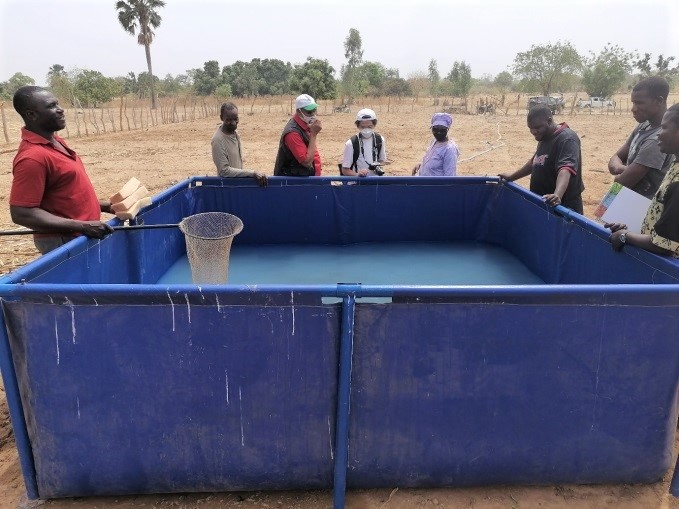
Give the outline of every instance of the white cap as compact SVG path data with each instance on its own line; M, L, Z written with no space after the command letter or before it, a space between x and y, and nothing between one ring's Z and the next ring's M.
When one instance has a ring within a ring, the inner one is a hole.
M356 121L369 120L377 120L377 118L375 112L371 109L365 108L358 111L356 117Z
M317 105L314 100L310 95L306 94L302 94L296 98L295 103L295 108L297 109L312 110L317 108Z

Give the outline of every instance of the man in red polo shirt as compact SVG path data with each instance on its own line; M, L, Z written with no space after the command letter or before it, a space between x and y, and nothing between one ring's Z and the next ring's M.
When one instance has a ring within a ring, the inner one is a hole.
M14 109L23 117L26 126L21 129L22 140L13 162L13 179L9 201L12 220L17 224L45 233L34 236L35 245L40 252L45 254L81 234L100 239L113 231L111 227L99 220L101 212L111 212L109 202L98 200L91 182L80 158L55 132L65 127L64 111L52 93L40 87L26 86L18 89L13 98Z
M313 176L320 176L322 168L320 155L317 148L316 139L322 128L320 120L316 118L317 105L312 97L306 94L302 94L296 98L295 104L296 110L295 114L287 123L280 138L279 147L274 169L274 176L298 176L302 177Z

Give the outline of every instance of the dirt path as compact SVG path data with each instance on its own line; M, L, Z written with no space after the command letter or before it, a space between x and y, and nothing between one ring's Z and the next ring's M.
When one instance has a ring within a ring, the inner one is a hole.
M214 174L209 151L209 140L219 120L214 119L161 126L147 130L110 134L70 140L71 146L81 154L97 191L105 197L115 192L132 176L139 178L154 194L191 175ZM649 485L510 487L451 489L386 489L348 492L347 507L353 509L398 509L428 507L464 508L530 508L534 507L579 509L601 507L630 508L679 508L679 503L668 496L669 474L660 482ZM492 175L519 167L531 156L536 144L525 126L525 116L456 116L452 134L460 146L464 160L498 144L498 128L505 146L460 164L459 175ZM257 492L251 493L167 495L73 499L43 502L40 506L67 509L96 507L129 509L146 508L326 508L331 506L331 492ZM611 178L606 169L607 159L623 142L635 124L631 117L588 115L558 118L567 121L582 138L585 190L585 213L590 216L598 202L610 185ZM410 113L383 113L378 110L379 130L385 137L388 154L393 163L385 167L389 175L406 175L419 160L429 139L428 120L433 107ZM281 130L288 117L280 113L247 115L241 112L240 134L244 144L246 166L271 173ZM11 434L4 391L0 390L0 509L35 506L23 500L24 489L13 438ZM353 133L352 114L322 116L323 127L319 142L326 174L335 176L345 140ZM32 242L25 238L5 238L0 241L0 272L7 272L37 257ZM6 202L11 176L12 148L5 145L0 148L0 168L5 176L0 183L0 201ZM14 228L4 205L0 210L0 228Z

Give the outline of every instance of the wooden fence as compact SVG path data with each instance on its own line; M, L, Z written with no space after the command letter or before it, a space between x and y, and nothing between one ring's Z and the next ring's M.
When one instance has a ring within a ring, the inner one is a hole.
M158 99L158 109L152 110L146 101L128 97L120 98L99 108L70 108L66 110L67 126L62 135L67 138L89 136L142 129L181 122L190 122L207 118L214 118L215 122L219 122L219 109L223 100L215 97L184 96ZM478 114L485 111L497 115L525 115L529 98L534 94L507 94L503 95L477 94L466 98L440 97L369 97L357 99L351 105L339 99L318 101L320 115L354 111L365 106L372 108L378 113L411 113L417 111L447 111L454 114ZM240 109L241 115L272 114L290 115L294 110L294 96L260 96L252 98L233 99ZM586 94L566 94L563 114L614 115L630 115L631 105L629 95L621 94L614 97L615 107L580 109L576 108L577 99ZM24 124L9 103L0 102L0 116L3 134L2 143L16 145L20 139L20 128ZM673 92L668 101L668 106L679 100L679 94Z

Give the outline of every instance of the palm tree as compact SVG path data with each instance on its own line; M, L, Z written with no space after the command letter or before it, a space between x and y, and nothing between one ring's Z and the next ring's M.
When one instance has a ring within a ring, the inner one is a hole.
M156 29L160 25L161 19L160 15L156 12L158 8L164 7L165 2L161 0L118 0L115 7L118 12L118 19L123 28L133 36L138 29L138 44L145 46L145 51L149 75L151 76L151 85L150 83L152 108L156 109L156 99L151 61L150 46L153 40L154 34L152 29Z

